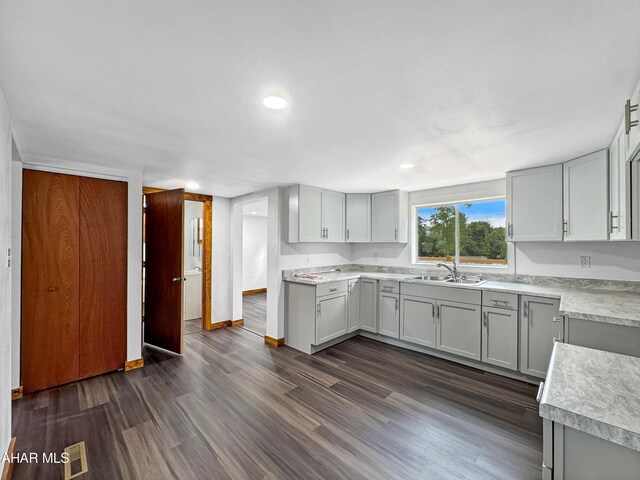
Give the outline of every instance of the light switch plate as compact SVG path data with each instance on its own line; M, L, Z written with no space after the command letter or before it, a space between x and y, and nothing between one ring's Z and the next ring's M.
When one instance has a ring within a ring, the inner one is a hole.
M581 256L580 259L580 264L581 268L590 268L590 256Z

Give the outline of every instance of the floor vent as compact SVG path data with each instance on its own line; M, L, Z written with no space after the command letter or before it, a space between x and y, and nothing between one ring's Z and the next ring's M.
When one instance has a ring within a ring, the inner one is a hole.
M86 453L85 442L81 440L81 442L71 445L65 448L64 451L68 456L69 460L64 466L64 480L70 480L76 478L88 472L88 467Z

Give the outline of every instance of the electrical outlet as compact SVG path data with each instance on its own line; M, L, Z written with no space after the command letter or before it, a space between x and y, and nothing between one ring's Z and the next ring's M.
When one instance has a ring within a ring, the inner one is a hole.
M581 256L580 259L580 264L581 268L590 268L591 263L590 262L590 256Z

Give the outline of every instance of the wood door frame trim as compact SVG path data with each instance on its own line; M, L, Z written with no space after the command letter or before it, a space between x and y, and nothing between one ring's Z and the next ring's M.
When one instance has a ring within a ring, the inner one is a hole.
M212 228L213 224L212 220L213 212L213 196L185 191L183 197L184 200L203 202L203 217L204 221L203 244L203 258L202 285L203 289L202 300L202 330L209 331L213 329L212 321L212 293L211 289L212 285L212 251L213 247L212 240ZM162 192L167 190L159 188L143 186L142 195ZM143 216L143 232L144 230L144 214Z
M10 480L12 477L14 462L10 461L8 462L3 462L4 465L2 470L2 474L0 478L3 480ZM16 437L12 437L9 444L6 454L10 460L14 454L15 456L16 448Z
M258 288L260 289L255 289L247 290L243 291L242 294L244 296L262 293L267 293L267 288Z

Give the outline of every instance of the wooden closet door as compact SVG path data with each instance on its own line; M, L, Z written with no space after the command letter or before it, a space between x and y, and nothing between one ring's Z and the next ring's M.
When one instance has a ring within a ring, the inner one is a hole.
M22 335L21 346L22 381L25 394L76 380L79 372L79 255L79 177L28 170L23 172L22 262Z
M84 378L123 368L126 360L127 284L127 216L128 212L127 183L100 179L80 177L80 290L79 377Z

